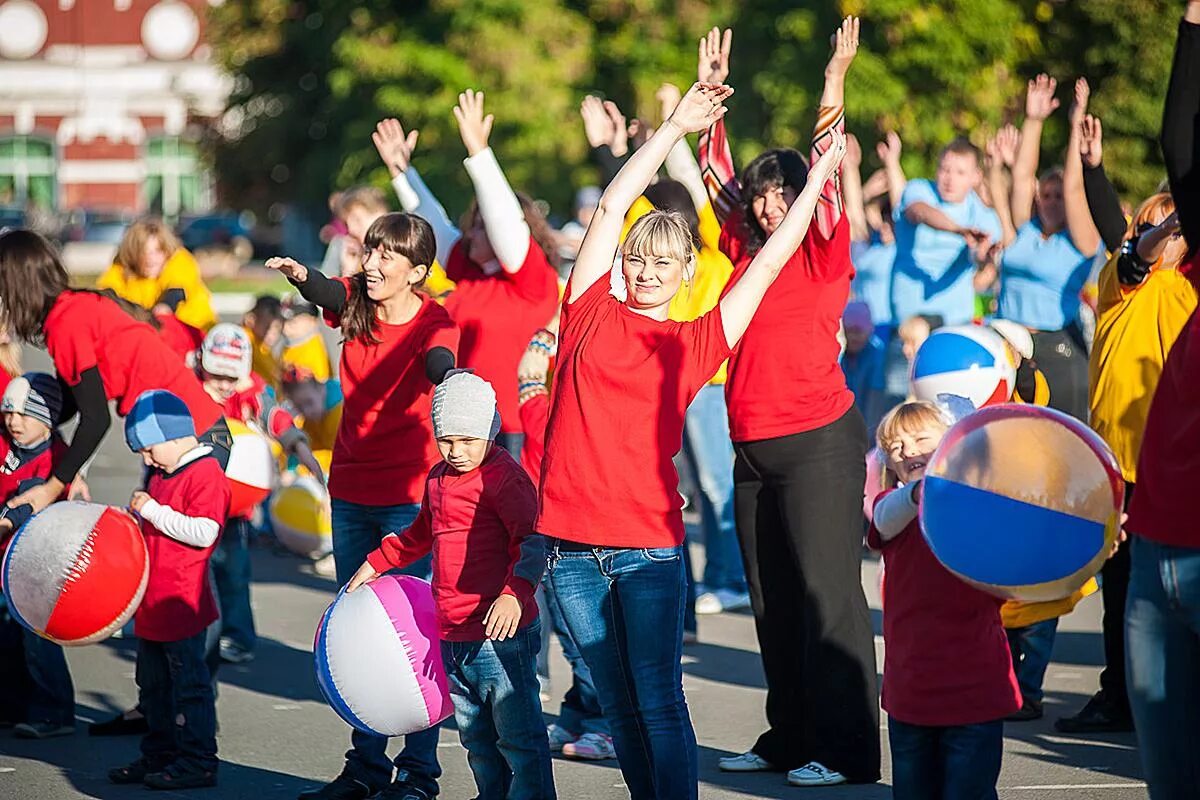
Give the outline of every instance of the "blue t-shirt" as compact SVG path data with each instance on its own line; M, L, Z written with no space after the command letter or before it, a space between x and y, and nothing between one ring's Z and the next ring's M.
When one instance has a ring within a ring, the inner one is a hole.
M1077 320L1080 303L1080 293L1088 277L1095 254L1084 255L1073 245L1066 228L1046 237L1036 217L1021 227L1012 243L1004 251L1000 265L1000 287L998 316L1040 331L1055 331L1063 329Z
M1001 234L1000 218L972 190L961 203L947 203L940 198L933 183L925 178L908 182L895 215L896 254L893 271L891 298L893 320L899 323L917 314L940 315L947 326L971 322L974 312L973 280L975 269L972 254L963 237L922 225L914 225L905 218L904 211L916 202L923 202L941 211L960 226L982 229L998 240Z
M856 402L861 410L866 413L865 405L870 392L884 389L884 369L886 348L880 337L872 336L862 350L855 354L847 352L842 355L841 364L849 389L854 393Z
M855 270L855 277L852 283L852 291L854 298L866 303L871 313L873 323L878 327L892 324L891 291L892 270L896 252L896 243L883 244L875 237L870 244L852 249L852 258Z

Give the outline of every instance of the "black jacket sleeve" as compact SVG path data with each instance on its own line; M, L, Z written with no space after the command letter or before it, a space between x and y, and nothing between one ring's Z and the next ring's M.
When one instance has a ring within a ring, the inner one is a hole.
M426 374L431 383L437 385L442 382L447 372L455 367L455 355L446 347L433 347L426 355L425 364Z
M98 367L92 367L82 372L79 382L69 387L80 417L78 426L70 444L60 461L55 466L51 475L65 484L73 480L97 449L111 425L111 416Z
M1093 167L1084 166L1083 177L1085 193L1092 219L1098 230L1107 250L1111 253L1115 252L1120 248L1127 226L1118 194L1105 172L1103 164Z
M1196 128L1200 126L1200 25L1181 21L1164 111L1161 144L1172 194L1178 211L1182 231L1192 253L1200 246L1200 141Z
M306 280L302 282L289 280L298 290L302 297L309 302L328 310L337 315L341 315L346 306L348 298L347 288L341 282L332 280L316 269L308 268Z

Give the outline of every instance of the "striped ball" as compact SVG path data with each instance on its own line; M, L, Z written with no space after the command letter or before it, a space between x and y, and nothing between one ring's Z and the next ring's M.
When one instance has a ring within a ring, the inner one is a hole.
M322 617L316 636L314 648L318 685L327 702L348 724L365 733L387 736L397 736L427 729L447 718L453 711L443 664L431 588L427 582L411 576L386 574L351 593L341 592Z
M911 389L915 399L936 402L943 393L969 399L976 408L1008 402L1015 386L1015 369L1009 357L1002 336L989 329L970 325L941 328L931 334L918 350L911 367Z
M318 558L332 551L332 536L331 513L328 494L315 478L304 476L296 479L291 485L283 487L273 494L269 506L271 524L274 534L285 547L295 554L311 558Z
M945 567L968 582L999 597L1028 601L1050 601L1068 597L1096 574L1110 552L1119 528L1125 484L1110 448L1086 425L1054 409L1026 405L1006 404L980 410L953 425L926 466L920 514L921 528L934 554Z
M11 539L0 573L9 610L20 623L37 634L63 645L84 645L104 640L126 623L140 604L148 579L148 555L139 525L123 510L98 504L73 501L54 503L30 519Z
M225 473L231 487L230 517L245 516L268 497L274 484L277 471L276 461L268 439L256 430L232 418L227 417L226 421L232 435L232 446Z

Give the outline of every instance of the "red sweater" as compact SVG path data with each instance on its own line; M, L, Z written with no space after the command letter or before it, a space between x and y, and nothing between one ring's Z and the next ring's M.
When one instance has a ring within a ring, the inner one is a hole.
M869 547L882 551L886 567L887 595L883 618L885 661L883 673L882 705L888 714L907 724L930 726L959 726L1002 719L1021 707L1021 697L1000 615L1001 600L970 586L944 568L931 552L915 518L899 535L885 542L873 523L867 538ZM889 493L880 494L875 506Z
M531 623L539 615L532 595L545 567L545 549L543 539L532 532L538 501L532 481L507 451L494 445L480 467L463 475L443 461L429 472L419 515L409 529L385 536L380 547L368 556L369 563L380 573L410 564L432 551L432 586L442 638L449 641L481 641L486 639L483 620L493 602L503 593L516 597L522 605L521 628Z
M815 223L767 292L730 359L726 391L732 439L737 442L757 441L815 430L838 420L855 402L838 361L840 349L837 337L841 317L848 300L854 272L850 257L849 222L842 214L828 239ZM726 290L735 285L752 260L743 213L735 210L722 227L720 248L735 266Z
M1149 411L1137 467L1138 482L1130 506L1126 528L1132 533L1163 544L1200 549L1200 520L1194 512L1191 497L1200 468L1200 322L1197 310L1190 317L1169 353ZM1200 292L1200 251L1182 269Z

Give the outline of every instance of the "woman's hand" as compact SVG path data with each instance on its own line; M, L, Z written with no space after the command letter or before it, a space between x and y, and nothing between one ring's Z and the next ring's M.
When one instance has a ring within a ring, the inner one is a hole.
M734 91L731 87L721 84L695 83L681 100L668 122L685 133L695 133L705 130L724 116L727 112L724 102Z
M468 89L459 95L459 101L453 111L458 124L461 137L469 156L474 156L488 147L488 142L495 117L490 114L484 115L484 93Z
M306 282L308 275L308 270L305 266L294 260L288 257L272 257L265 262L264 266L269 269L276 270L291 280L297 283L302 283Z
M811 171L821 184L826 183L835 173L848 152L847 136L835 128L830 128L830 144L828 148L813 164Z
M92 500L89 487L82 476L77 476L71 483L68 490L67 500L78 500L88 502Z
M833 52L825 72L826 78L843 79L847 73L857 53L859 42L860 22L858 17L847 16L839 28L831 38L831 44Z
M595 148L610 144L613 136L612 123L605 109L602 101L597 96L587 95L581 103L580 112L584 123L585 133L590 147Z
M729 63L732 39L732 29L727 29L722 33L719 28L713 27L699 42L698 65L697 78L700 83L722 84L726 82L730 71Z
M1059 107L1060 103L1054 96L1057 86L1056 80L1044 73L1027 83L1026 109L1026 120L1043 121L1047 118Z
M888 131L885 136L884 140L879 142L876 146L876 153L885 167L899 166L902 149L902 142L898 134L894 131Z
M1014 126L1009 124L1002 127L991 142L989 142L989 150L994 149L994 153L1000 164L1011 169L1015 161L1020 142L1020 131Z
M372 136L372 140L381 158L393 177L405 172L411 164L411 158L419 136L419 130L413 129L406 133L400 122L393 117L379 121Z
M353 592L363 585L378 578L379 574L371 565L367 560L363 563L349 581L346 586L346 593Z
M1074 98L1069 114L1071 125L1076 126L1081 125L1086 115L1090 96L1090 87L1086 78L1081 77L1076 80L1074 91Z
M1095 168L1100 166L1102 159L1102 126L1100 118L1089 114L1084 116L1081 125L1080 152L1084 167Z
M521 604L514 595L502 594L492 604L484 618L485 634L488 639L502 641L513 636L517 632L522 613Z
M610 129L610 138L608 143L613 155L618 158L622 157L629 152L629 139L632 133L624 115L614 101L608 100L602 102L602 107L608 117Z
M58 499L64 487L62 483L55 478L51 477L45 482L33 487L26 491L8 500L6 505L11 508L16 508L24 504L30 504L34 513L39 512Z

